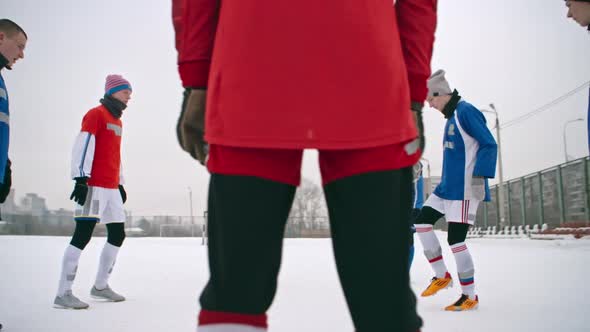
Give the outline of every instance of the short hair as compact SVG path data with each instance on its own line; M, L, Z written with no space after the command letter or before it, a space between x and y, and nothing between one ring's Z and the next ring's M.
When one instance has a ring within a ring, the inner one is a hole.
M8 19L0 19L0 31L4 32L10 37L17 33L23 33L26 39L28 39L28 37L26 33L19 25L12 21Z

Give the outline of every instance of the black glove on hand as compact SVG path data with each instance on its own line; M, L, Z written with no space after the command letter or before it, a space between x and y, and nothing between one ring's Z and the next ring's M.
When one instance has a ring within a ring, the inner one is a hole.
M123 186L124 185L120 185L118 186L121 196L123 204L124 203L125 203L127 199L127 195L125 190Z
M4 177L3 181L0 185L0 203L4 203L6 199L10 192L11 184L11 161L7 159L7 164L6 164Z
M86 199L88 191L88 184L87 186L88 177L79 177L75 178L76 181L74 189L70 197L70 201L72 199L78 204L82 206L85 204Z
M177 125L177 136L179 143L184 151L188 152L192 157L204 165L208 154L208 144L204 141L205 119L206 89L200 89L186 88L183 96L183 100L181 112Z
M419 148L421 149L421 153L424 154L425 144L424 127L423 123L422 116L423 103L415 102L411 102L411 109L414 117L414 121L416 126L418 130L419 140Z

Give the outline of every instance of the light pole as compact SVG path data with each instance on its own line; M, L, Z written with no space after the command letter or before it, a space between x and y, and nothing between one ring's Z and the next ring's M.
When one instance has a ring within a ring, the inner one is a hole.
M579 121L585 121L581 118L577 118L577 119L570 120L568 121L564 124L563 133L564 152L565 158L565 162L569 162L569 158L567 152L567 148L566 129L568 124L573 123Z
M498 165L499 173L498 196L499 205L498 203L498 209L500 220L500 228L503 229L506 225L505 221L504 200L503 175L503 169L501 144L500 127L498 114L496 109L493 103L488 104L493 111L485 110L481 111L495 114L495 126L497 138L498 152Z
M424 179L423 185L423 189L425 197L427 197L433 192L431 174L430 168L430 164L429 160L425 158L421 158L420 160L423 164L426 163L426 170L427 175Z
M422 163L423 162L426 162L427 166L427 177L430 178L431 176L430 168L430 164L429 160L425 158L421 158Z
M193 212L192 195L192 191L191 187L188 187L189 196L190 212L191 230L191 237L194 237L194 225Z

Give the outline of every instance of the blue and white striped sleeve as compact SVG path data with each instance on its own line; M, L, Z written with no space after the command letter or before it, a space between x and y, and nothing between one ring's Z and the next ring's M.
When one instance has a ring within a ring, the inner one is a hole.
M96 139L95 141L95 136L88 132L83 131L78 134L72 150L71 173L71 178L73 179L79 177L91 177L92 165L94 156Z
M461 125L467 133L471 136L478 142L479 146L476 156L476 161L472 176L479 176L489 178L494 178L495 176L497 156L497 144L486 124L486 121L483 113L471 105L466 105L462 112L457 113Z

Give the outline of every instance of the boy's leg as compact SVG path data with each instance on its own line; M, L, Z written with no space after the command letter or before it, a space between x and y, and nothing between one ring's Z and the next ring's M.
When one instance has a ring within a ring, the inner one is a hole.
M433 193L427 200L416 219L415 222L416 231L423 247L424 253L432 268L435 274L427 288L422 292L421 296L430 296L434 295L441 290L452 286L452 279L445 264L440 243L433 229L434 224L443 216L445 211L444 205L444 201Z
M83 250L90 240L92 235L93 230L96 224L97 220L84 219L82 220L77 220L75 230L71 240L64 253L62 261L62 266L57 294L57 296L63 296L66 292L71 291L74 280L76 275L79 259Z
M100 210L101 216L101 221L106 225L107 231L107 240L101 252L95 282L90 291L92 297L115 302L125 301L125 297L113 291L109 286L108 282L112 272L121 246L125 238L125 225L124 223L126 218L120 191L117 189L101 188L97 188L101 195L101 201L102 205Z
M415 223L416 231L423 247L424 253L434 272L436 278L444 278L448 271L443 258L441 245L434 231L433 226L444 214L430 205L431 204L436 204L440 199L433 194L429 198L416 219Z
M302 151L283 151L256 149L238 149L213 146L211 150L209 168L212 173L209 187L208 208L209 263L210 278L200 297L201 309L199 316L199 331L221 331L244 332L265 331L267 327L266 313L274 298L281 259L284 230L297 186L287 179L283 183L275 180L281 179L281 170L296 167L299 171ZM260 169L268 169L273 175L272 180L256 176L249 176L250 173L257 175ZM216 169L237 175L227 175L215 173ZM253 158L260 161L255 164L249 163ZM224 155L221 161L216 155L220 153ZM284 159L288 164L281 163Z
M116 261L117 256L125 237L124 223L120 222L115 223L110 223L106 225L107 231L107 241L104 246L99 261L99 265L94 286L99 290L104 289L108 286L108 282Z
M465 242L467 233L470 226L469 224L449 223L448 232L448 242L454 255L462 291L462 293L467 295L471 298L475 299L474 266L472 257Z
M470 226L474 225L479 202L475 200L467 200L463 201L452 201L449 205L448 222L449 220L448 237L448 242L455 258L458 275L462 290L462 296L455 302L444 309L451 311L458 311L475 309L478 305L479 301L475 291L475 281L474 276L475 272L473 260L465 241L466 241L467 233Z
M409 253L409 222L412 200L411 194L412 176L410 166L417 161L397 150L401 145L357 150L335 151L320 151L320 164L330 219L333 244L337 267L342 286L356 331L418 331L423 322L416 312L416 299L409 285L408 257ZM392 161L391 156L400 158Z
M324 188L329 211L334 250L338 271L346 299L357 331L416 331L421 327L421 320L415 312L415 298L409 286L408 259L409 251L408 222L411 205L410 189L411 183L411 172L408 168L402 170L377 172L353 176L327 184Z
M104 246L99 259L99 263L95 283L91 290L91 294L93 297L116 302L124 301L125 297L113 291L110 287L108 282L114 267L121 246L125 238L124 223L120 222L114 222L106 225L108 234L107 237L107 241Z
M54 306L58 308L79 309L83 309L88 308L88 304L81 301L72 294L72 286L76 276L79 259L83 250L90 240L92 235L93 230L97 222L97 218L76 218L76 227L70 243L66 248L62 260L62 264L57 294L54 300Z
M109 278L115 263L119 250L123 243L125 238L125 223L126 217L120 192L118 189L98 188L101 192L102 196L103 204L101 211L101 222L105 224L107 229L107 241L104 246L99 261L99 265L94 287L99 290L107 288Z

